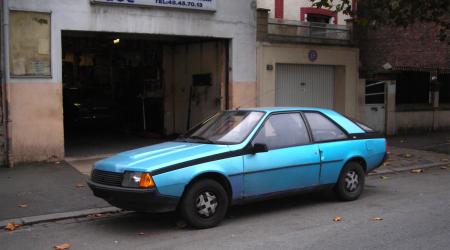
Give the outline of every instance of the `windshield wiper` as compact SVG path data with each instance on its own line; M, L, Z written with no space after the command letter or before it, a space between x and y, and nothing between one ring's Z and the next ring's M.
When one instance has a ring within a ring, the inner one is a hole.
M194 135L192 136L186 137L186 139L190 139L199 140L212 144L214 144L216 143L211 140L207 138L200 136Z

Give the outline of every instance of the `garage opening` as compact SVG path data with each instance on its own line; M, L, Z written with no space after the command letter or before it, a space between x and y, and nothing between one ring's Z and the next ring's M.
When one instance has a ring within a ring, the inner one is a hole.
M105 156L126 150L149 145L173 138L204 119L225 108L227 76L228 40L209 38L106 33L102 32L88 32L62 31L62 61L65 144L66 158L80 157Z
M298 106L309 107L334 108L335 79L335 66L319 65L282 64L276 64L276 77L275 100L276 106Z

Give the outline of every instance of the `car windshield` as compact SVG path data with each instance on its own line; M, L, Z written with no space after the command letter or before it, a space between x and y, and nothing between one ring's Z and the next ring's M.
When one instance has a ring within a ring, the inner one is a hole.
M198 141L217 144L238 144L245 140L250 133L265 114L263 112L235 110L237 111L226 111L218 113L209 119L197 126L180 138L180 140L189 141Z

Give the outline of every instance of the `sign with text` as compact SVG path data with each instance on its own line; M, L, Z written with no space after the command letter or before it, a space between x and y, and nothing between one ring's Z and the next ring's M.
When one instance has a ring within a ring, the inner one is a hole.
M111 4L129 5L134 6L162 7L176 8L189 9L209 11L216 11L216 0L91 0L92 3Z

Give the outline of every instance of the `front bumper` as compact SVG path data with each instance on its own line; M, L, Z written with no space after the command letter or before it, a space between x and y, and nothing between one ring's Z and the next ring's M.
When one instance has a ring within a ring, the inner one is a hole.
M179 198L175 197L161 195L156 189L143 189L127 188L103 185L88 180L87 183L93 192L95 196L102 198L112 205L127 210L146 212L152 212L156 213L174 211L178 205Z

